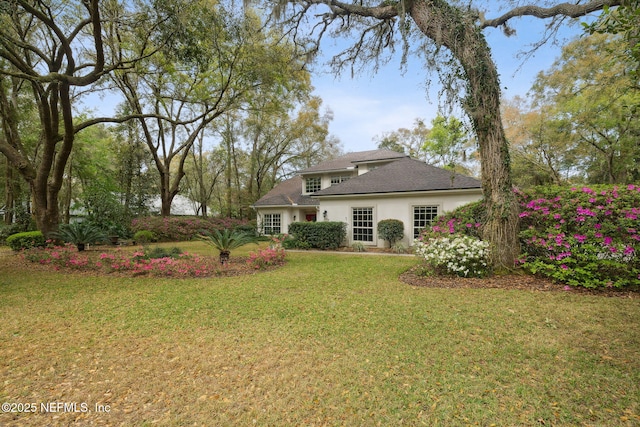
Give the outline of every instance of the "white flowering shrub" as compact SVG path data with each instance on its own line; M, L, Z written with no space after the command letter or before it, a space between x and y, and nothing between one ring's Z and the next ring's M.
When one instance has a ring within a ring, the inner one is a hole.
M489 253L489 244L474 237L463 235L452 235L449 237L432 238L424 241L419 238L415 240L415 252L417 256L423 258L426 262L436 273L443 274L452 274L463 277L483 277L487 272L487 261Z

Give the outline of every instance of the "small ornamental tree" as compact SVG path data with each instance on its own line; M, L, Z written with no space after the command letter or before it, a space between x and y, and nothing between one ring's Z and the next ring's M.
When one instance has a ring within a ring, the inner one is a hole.
M404 237L404 225L402 221L395 219L386 219L378 222L377 228L378 236L382 239L388 242L391 248L396 242Z

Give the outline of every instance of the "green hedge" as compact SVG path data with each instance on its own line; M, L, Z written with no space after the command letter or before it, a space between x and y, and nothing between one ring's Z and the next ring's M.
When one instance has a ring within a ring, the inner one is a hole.
M6 240L7 244L11 249L16 251L24 249L28 249L36 247L44 247L46 243L45 239L43 235L40 231L30 231L13 234L8 236Z
M330 249L336 249L342 245L346 237L346 224L342 222L296 222L289 225L289 234L294 238L291 242L292 246L299 248Z

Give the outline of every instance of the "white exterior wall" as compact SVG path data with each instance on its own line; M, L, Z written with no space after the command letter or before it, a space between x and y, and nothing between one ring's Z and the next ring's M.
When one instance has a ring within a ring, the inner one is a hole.
M289 225L294 222L301 222L305 221L306 214L311 213L316 213L318 222L322 220L322 215L318 212L316 206L296 206L292 207L270 207L256 208L257 218L257 223L258 231L262 233L262 217L266 214L281 214L281 233L285 234L288 233Z
M352 233L352 208L373 208L373 243L362 242L369 245L380 247L384 247L387 242L377 237L377 222L386 219L396 219L402 221L404 225L404 237L401 242L406 246L412 245L413 239L413 206L438 206L438 215L454 210L458 207L482 198L481 189L468 191L436 192L427 195L418 193L401 195L352 196L340 197L322 197L320 201L320 210L317 221L324 221L322 213L327 210L327 221L338 221L347 223L347 245L354 244Z

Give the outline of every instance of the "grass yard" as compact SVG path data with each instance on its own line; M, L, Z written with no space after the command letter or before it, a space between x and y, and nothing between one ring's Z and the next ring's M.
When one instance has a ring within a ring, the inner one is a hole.
M223 425L293 426L466 426L639 426L640 418L640 299L610 298L561 292L531 292L518 290L413 288L398 281L399 274L418 262L415 258L350 254L289 253L287 266L269 272L227 278L181 279L102 277L17 267L9 250L0 251L0 402L8 402L0 416L1 426L149 426ZM182 244L189 251L206 253L209 249L201 243Z

